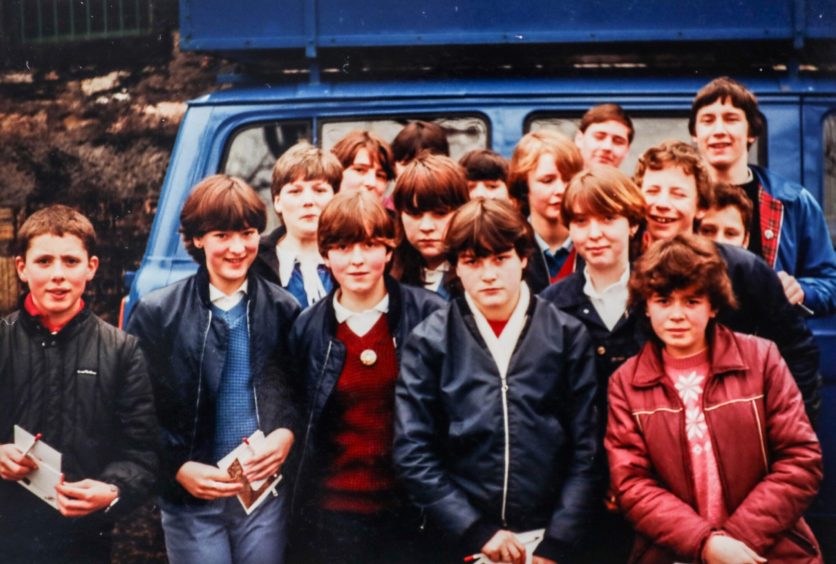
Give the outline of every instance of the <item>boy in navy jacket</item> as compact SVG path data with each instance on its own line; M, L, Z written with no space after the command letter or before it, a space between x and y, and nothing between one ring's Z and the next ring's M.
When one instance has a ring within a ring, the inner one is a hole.
M286 379L286 337L299 308L290 294L250 270L258 250L259 234L266 224L266 208L252 188L239 178L216 174L194 187L181 212L181 230L187 250L201 264L197 274L145 296L137 305L127 329L139 337L151 363L158 413L161 421L163 465L161 508L168 556L171 562L284 562L287 487L279 487L276 493L248 516L236 497L242 485L215 464L258 429L267 437L261 445L253 444L253 456L242 461L243 473L250 482L267 479L279 473L293 443L296 431L297 403L290 379Z

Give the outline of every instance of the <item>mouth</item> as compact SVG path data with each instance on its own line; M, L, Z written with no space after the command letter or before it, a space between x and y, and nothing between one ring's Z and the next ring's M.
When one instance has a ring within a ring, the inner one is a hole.
M611 247L607 246L599 246L597 247L587 247L586 250L591 253L600 253L605 251L609 249Z
M667 217L655 215L652 214L647 217L652 221L664 225L674 223L678 221L678 217Z
M54 289L52 290L47 290L46 293L55 300L60 300L66 297L70 293L69 290L59 289Z

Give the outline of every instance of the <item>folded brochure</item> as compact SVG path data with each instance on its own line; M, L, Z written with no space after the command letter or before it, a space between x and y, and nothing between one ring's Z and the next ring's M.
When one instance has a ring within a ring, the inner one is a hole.
M243 485L243 489L237 496L243 508L248 515L263 503L271 493L275 493L275 488L283 478L280 474L266 479L250 482L244 477L242 463L253 457L255 452L260 450L265 440L264 432L257 430L249 437L217 463L218 467Z
M16 424L14 430L14 445L22 452L28 452L27 456L35 460L39 467L17 482L22 486L51 506L58 510L57 495L55 488L59 483L61 478L62 454L41 440L36 440L35 436Z

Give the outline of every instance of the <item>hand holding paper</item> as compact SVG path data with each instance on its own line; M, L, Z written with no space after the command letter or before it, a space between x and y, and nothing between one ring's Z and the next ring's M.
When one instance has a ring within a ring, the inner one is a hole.
M30 473L38 468L36 461L32 458L25 455L18 447L13 444L4 444L0 446L0 478L5 480L16 481L22 479Z
M81 481L72 483L59 483L56 487L59 513L67 517L80 517L108 507L118 495L118 491L115 491L109 484L96 480L86 479Z
M294 441L294 435L287 429L282 428L274 431L259 441L251 441L250 446L254 456L240 460L246 477L249 482L258 482L278 473L288 455Z
M241 491L242 485L231 477L228 473L216 467L192 461L182 464L176 475L176 480L193 496L200 499L210 500L235 495Z

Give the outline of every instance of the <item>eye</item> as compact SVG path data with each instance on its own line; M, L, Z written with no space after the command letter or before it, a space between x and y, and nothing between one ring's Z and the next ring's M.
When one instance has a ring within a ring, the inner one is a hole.
M75 265L80 263L81 262L78 258L74 257L68 257L64 259L64 262L68 264L69 265Z
M377 179L388 181L388 176L386 172L382 170L378 170L376 174Z
M649 186L642 189L643 193L647 195L655 195L659 193L661 189L657 186Z

